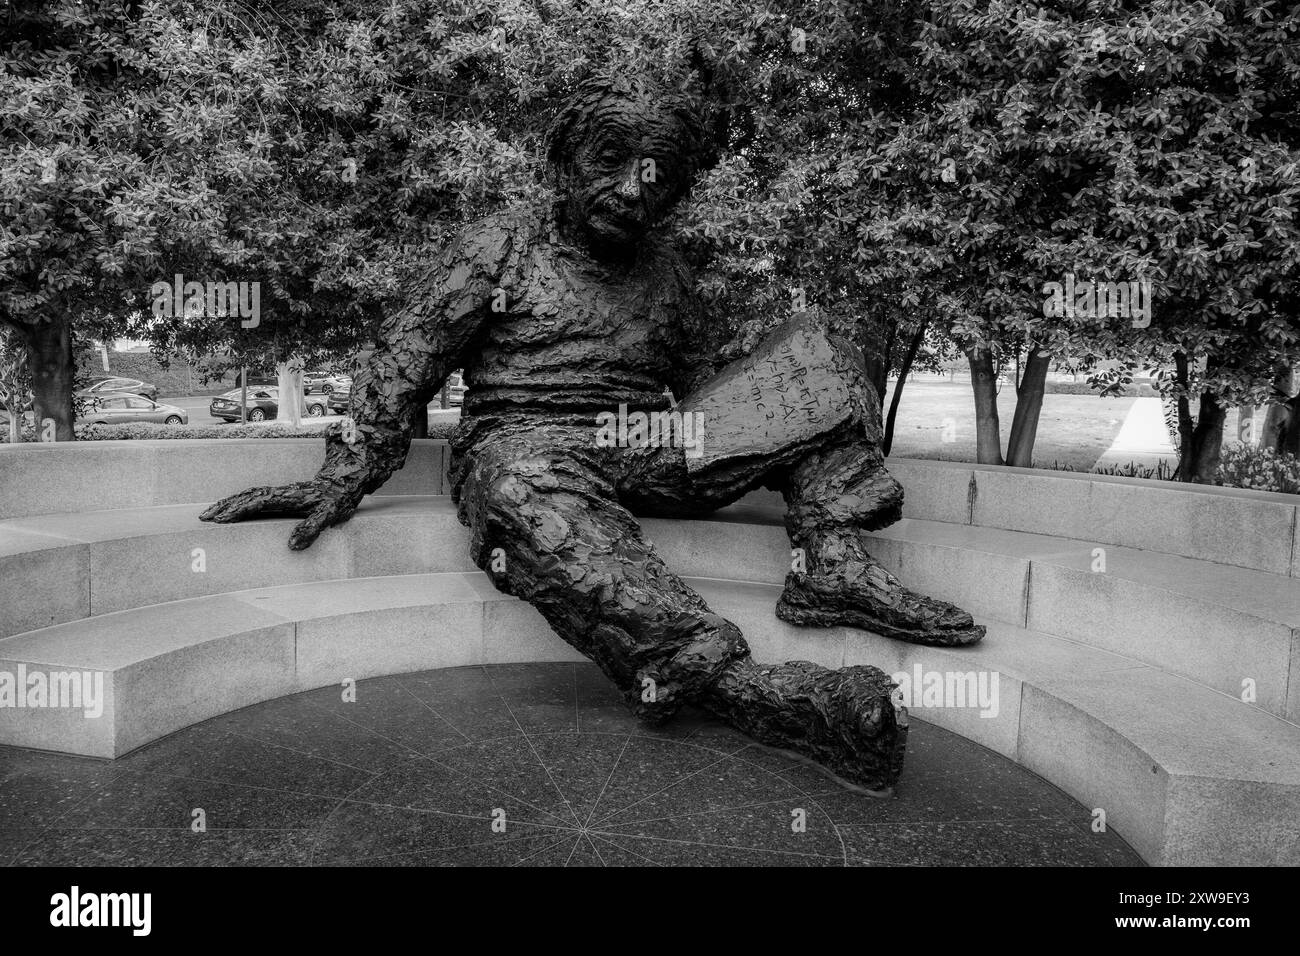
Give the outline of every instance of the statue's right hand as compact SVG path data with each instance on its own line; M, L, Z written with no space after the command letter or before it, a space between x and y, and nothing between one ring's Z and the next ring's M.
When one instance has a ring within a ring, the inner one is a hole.
M303 550L312 544L324 528L346 521L356 509L364 493L359 482L318 479L281 486L252 488L217 501L200 515L200 520L222 523L231 523L262 515L304 515L305 519L295 527L289 539L289 547L294 550Z

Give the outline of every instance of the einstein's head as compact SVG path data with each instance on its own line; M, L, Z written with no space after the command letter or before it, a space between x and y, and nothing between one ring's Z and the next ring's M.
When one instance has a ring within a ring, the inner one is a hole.
M548 160L561 191L566 219L596 252L627 252L685 195L698 171L705 165L707 149L704 127L698 112L685 96L642 80L596 80L583 84L558 116L549 136Z

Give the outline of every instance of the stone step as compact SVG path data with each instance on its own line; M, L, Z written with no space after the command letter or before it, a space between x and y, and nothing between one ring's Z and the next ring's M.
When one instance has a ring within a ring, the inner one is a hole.
M1300 496L1164 481L966 463L890 458L887 466L907 490L903 516L1093 542L1095 546L1115 546L1188 557L1224 565L1300 576L1300 537L1297 533L1297 507Z
M1100 549L1092 542L993 529L906 520L875 534L872 552L911 587L964 606L978 617L1005 621L1128 656L1207 685L1293 721L1300 721L1300 581L1288 576L1115 546Z
M742 626L758 660L810 659L831 667L870 662L894 674L971 674L997 689L996 707L957 706L956 700L914 702L914 713L1015 759L1096 810L1150 862L1176 864L1300 864L1300 729L1260 709L1125 655L1003 623L992 623L987 639L976 647L945 650L908 645L849 628L806 629L787 626L771 613L780 587L770 583L688 578L714 608ZM112 758L195 722L284 694L380 675L467 664L580 659L528 605L499 593L483 573L455 571L289 584L180 600L99 615L0 640L0 671L83 671L103 675L102 714L92 718L73 708L0 708L0 743Z
M1291 577L1116 546L1104 546L1105 571L1096 571L1099 547L1092 542L942 522L906 519L874 535L873 552L909 586L968 608L980 621L1002 621L1113 651L1191 679L1295 721L1300 720L1300 583ZM0 520L0 575L6 600L0 603L0 635L15 635L41 627L146 605L264 586L372 576L471 570L466 534L446 496L369 497L345 528L327 531L310 550L293 553L284 545L294 519L270 519L234 525L211 525L196 520L205 505L181 505ZM790 551L777 508L742 504L719 512L706 521L644 520L644 528L672 568L684 575L779 584L789 567Z
M1175 555L1280 574L1300 575L1300 537L1297 533L1297 496L1149 480L931 460L889 458L888 467L906 489L904 517L1047 535ZM230 440L154 440L0 445L0 520L56 512L77 512L213 501L253 485L272 485L313 478L324 457L323 440L263 438ZM377 495L446 495L447 442L433 439L412 442L404 467L391 477Z
M324 438L264 438L248 439L169 439L32 443L0 446L0 486L6 493L0 497L0 519L198 502L211 502L254 485L276 485L314 478L325 457ZM414 440L404 465L388 480L377 495L444 494L449 490L445 485L447 444L441 440Z

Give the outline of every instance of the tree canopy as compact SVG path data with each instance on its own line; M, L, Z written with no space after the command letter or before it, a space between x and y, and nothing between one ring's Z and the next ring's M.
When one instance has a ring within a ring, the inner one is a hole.
M588 75L643 73L690 92L705 106L720 157L672 224L700 273L700 289L724 332L764 329L804 306L827 309L885 355L884 369L955 350L967 353L982 414L981 460L1003 461L994 394L982 387L998 356L1026 356L1007 458L1029 464L1042 381L1052 362L1093 368L1099 388L1120 386L1138 365L1166 368L1165 386L1207 433L1186 432L1189 459L1215 445L1214 423L1229 404L1272 396L1279 369L1300 361L1296 300L1300 14L1294 5L1237 0L1056 2L729 0L396 0L100 3L12 0L1 5L0 320L26 337L39 414L71 427L59 370L71 328L148 336L162 353L348 356L457 227L545 189L543 135L563 96ZM258 283L260 318L252 326L235 316L155 315L150 289L179 275L201 283ZM1148 316L1044 312L1045 284L1146 282L1153 305Z

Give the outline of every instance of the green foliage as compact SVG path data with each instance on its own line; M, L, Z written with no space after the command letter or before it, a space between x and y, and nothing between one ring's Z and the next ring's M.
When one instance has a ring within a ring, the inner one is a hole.
M1269 448L1263 448L1237 443L1225 451L1220 463L1219 477L1222 484L1232 487L1264 491L1300 494L1300 459L1289 453L1280 454Z
M585 5L551 0L364 0L327 6L302 0L259 9L240 0L87 5L50 0L9 6L15 25L1 45L0 100L7 108L5 153L0 161L0 221L12 223L0 237L0 317L9 322L40 321L51 313L70 314L100 332L145 335L163 352L225 349L250 358L305 353L309 361L354 352L378 315L405 304L403 289L454 229L510 202L537 195L542 184L541 138L562 95L590 72L646 72L673 84L688 84L703 36L718 47L708 58L715 69L752 58L744 43L756 22L774 37L783 31L776 18L730 0L705 6L685 0L639 0ZM247 330L231 318L176 317L154 322L150 287L178 273L188 280L259 282L262 323Z
M1300 494L1300 458L1288 453L1278 453L1272 449L1237 443L1225 450L1220 462L1217 483L1226 487L1277 493ZM1126 465L1111 465L1094 468L1091 473L1118 477L1150 479L1166 481L1175 481L1175 471L1162 460L1154 468L1131 462ZM1059 471L1076 471L1072 466L1055 461L1047 468Z
M4 40L0 44L0 105L4 134L0 176L0 319L10 323L35 323L70 314L89 324L115 325L122 310L147 306L146 291L152 278L218 234L219 205L212 202L212 185L204 174L211 143L203 115L188 115L167 98L170 73L146 58L136 4L29 2L6 4Z
M102 356L98 349L92 349L78 357L78 369L83 378L89 380L110 375L136 379L159 386L159 398L182 396L220 394L238 386L238 368L213 368L204 363L192 368L187 362L175 361L163 364L154 353L109 351L109 372L104 372Z
M1144 466L1132 461L1124 465L1112 465L1094 466L1088 473L1106 476L1168 481L1174 480L1174 471L1163 459L1154 467ZM1051 465L1046 466L1048 470L1074 472L1078 470L1069 464L1054 460Z
M1045 394L1094 395L1102 394L1100 387L1086 381L1080 382L1048 381L1045 386ZM1155 397L1159 394L1153 386L1147 383L1140 383L1134 384L1130 383L1107 390L1106 394L1118 397L1134 396L1139 397Z
M25 349L16 332L0 325L0 405L9 410L25 411L30 409L31 399L30 373L27 362Z
M1118 477L1151 479L1155 480L1170 481L1174 480L1174 470L1162 458L1155 467L1143 466L1132 461L1125 465L1110 465L1093 468L1093 473Z
M162 353L228 351L239 360L304 352L309 361L353 353L378 317L405 304L404 287L452 231L506 204L545 194L541 138L562 96L587 74L645 72L691 91L707 103L723 156L672 225L697 267L720 334L778 323L802 300L874 331L895 368L921 322L929 324L918 368L939 367L957 348L988 340L1002 363L1032 347L1075 360L1109 392L1125 386L1132 367L1097 369L1097 356L1163 365L1175 349L1193 357L1189 392L1205 387L1231 401L1259 400L1277 364L1300 358L1295 280L1300 244L1297 102L1300 94L1300 8L1252 0L1103 0L1034 6L973 0L774 0L759 7L741 0L337 0L88 3L25 0L0 7L6 28L0 44L0 322L23 323L69 314L88 332L147 334ZM1043 316L1041 285L1070 273L1101 279L1152 278L1157 303L1152 327ZM247 330L231 318L133 324L133 312L150 319L151 285L180 271L187 279L260 282L262 323Z
M76 427L78 440L99 441L141 439L233 439L262 438L323 438L323 428L293 428L275 425L197 424L175 426L152 423L125 423L107 425L83 424ZM447 439L454 428L453 424L438 422L429 425L429 438Z

